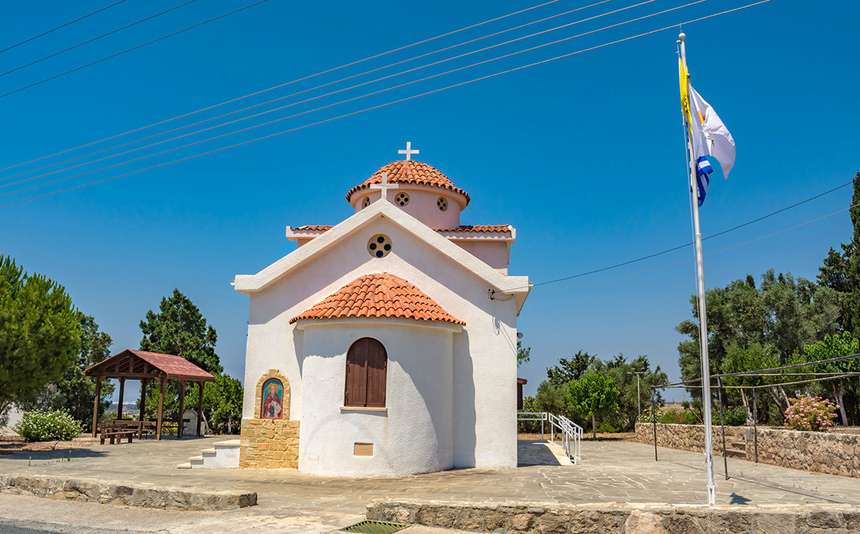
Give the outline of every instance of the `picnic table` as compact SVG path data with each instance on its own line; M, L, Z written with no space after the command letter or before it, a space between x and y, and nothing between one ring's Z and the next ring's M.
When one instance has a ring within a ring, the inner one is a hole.
M107 439L110 444L119 443L126 437L130 444L135 434L138 439L142 439L144 435L154 432L156 426L155 422L150 421L123 419L112 419L106 420L102 423L100 438L100 443L104 444Z

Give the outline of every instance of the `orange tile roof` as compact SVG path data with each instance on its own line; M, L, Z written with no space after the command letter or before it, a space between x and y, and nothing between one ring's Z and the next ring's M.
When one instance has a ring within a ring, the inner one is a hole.
M323 231L327 231L334 227L332 225L306 225L297 227L290 228L294 231L310 231L314 232Z
M458 227L446 229L435 229L436 232L459 233L503 233L510 232L513 228L509 225L462 225Z
M460 225L462 226L445 229L434 229L434 231L441 233L507 233L513 229L510 225ZM305 225L297 227L291 227L291 230L297 232L324 232L333 228L333 225Z
M290 324L303 319L321 319L355 317L402 318L429 321L441 321L461 325L466 323L453 317L427 295L404 279L387 273L374 273L359 277L301 314L289 320Z
M410 184L440 187L461 195L465 197L467 206L470 200L468 193L458 188L442 173L428 164L414 160L398 160L382 167L367 180L363 183L351 189L346 196L347 201L358 191L368 189L371 184L379 184L382 180L382 173L387 172L389 183Z

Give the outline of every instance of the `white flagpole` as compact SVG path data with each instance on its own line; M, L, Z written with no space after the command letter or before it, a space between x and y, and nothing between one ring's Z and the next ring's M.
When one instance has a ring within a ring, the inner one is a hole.
M698 301L700 329L700 343L702 370L702 395L705 441L705 461L707 468L707 477L708 505L715 505L715 484L714 479L712 425L710 375L707 326L702 244L698 204L698 183L696 177L696 163L693 149L691 124L687 124L688 147L690 166L690 179L693 190L692 195L693 215L696 249ZM681 59L684 68L684 72L688 72L686 63L685 44L685 34L680 32L679 39ZM687 94L690 94L689 74L687 74ZM685 123L689 120L685 113Z

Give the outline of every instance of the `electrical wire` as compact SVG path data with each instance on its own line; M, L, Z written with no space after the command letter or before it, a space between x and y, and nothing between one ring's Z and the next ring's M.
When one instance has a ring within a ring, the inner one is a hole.
M669 253L694 245L694 240L687 243L658 252L601 268L569 276L548 281L533 284L536 286L549 284L572 279L613 269ZM714 238L750 225L791 209L853 184L853 180L845 183L819 194L755 219L708 236L703 238L704 241Z
M135 140L32 170L23 172L0 179L0 182L62 165L152 139L257 108L356 78L416 60L502 34L603 4L613 0L602 0L595 3L487 35L437 50L348 77L240 109ZM394 77L456 59L509 43L514 41L509 41L495 46L486 48L406 71L360 84L281 107L269 110L267 112L249 116L239 120L245 120L335 94ZM82 165L78 165L0 186L0 188L11 186L94 163L160 144L213 129L208 128L126 152L88 162ZM240 121L232 121L218 126L224 126Z
M501 20L555 3L562 0L550 0L550 1L481 22L406 45L381 53L312 74L229 100L141 127L72 148L0 169L1 172L84 148L131 134L226 105L297 83L337 71L417 46Z
M805 222L800 224L789 227L779 231L722 249L705 254L705 257L721 253L787 232L844 212L849 210L854 207L860 206L860 204L856 204L851 206ZM580 284L536 291L535 293L544 293L557 291L565 289L569 289L626 278L659 270L693 261L693 259L686 259L674 263L668 264L653 268L611 278L588 282Z
M56 75L41 80L0 95L0 99L6 97L78 71L141 48L161 41L196 28L248 9L268 1L269 0L258 0L258 1L240 8L185 28L181 29L158 38L113 54Z
M205 139L122 162L7 193L0 194L0 198L52 185L99 172L202 144L309 114L433 79L550 46L584 36L614 28L702 3L709 0L696 0L690 3L625 21L554 41L443 72L331 104ZM72 167L76 168L156 146L214 129L264 115L290 107L342 92L349 89L362 86L372 82L365 82L349 88L342 89L246 117L238 119L172 138ZM10 186L68 170L64 169L19 181ZM655 1L647 0L633 6L611 12L611 14ZM603 14L583 20L591 20L607 15ZM378 80L387 79L397 75L389 75ZM583 21L579 21L565 25L566 27ZM429 65L435 65L449 60L444 60ZM405 72L418 71L418 67ZM457 57L464 57L468 53ZM510 42L521 40L517 39Z
M0 50L0 53L3 53L51 33L65 27L85 19L91 16L104 11L122 3L128 0L119 0L119 1L75 19L34 36Z
M167 162L64 189L7 203L0 205L1 208L35 200L117 179L123 177L170 165L272 138L296 131L376 110L393 105L449 90L551 62L651 35L676 28L677 23L664 27L572 52L494 73L458 83L351 112L277 132L231 145L188 156ZM686 21L682 24L691 24L768 3L774 0L762 0L746 5Z
M149 16L127 25L69 47L59 51L40 58L2 73L0 73L0 77L10 74L67 52L122 31L147 21L158 17L195 2L198 0L188 0L188 1L156 14Z

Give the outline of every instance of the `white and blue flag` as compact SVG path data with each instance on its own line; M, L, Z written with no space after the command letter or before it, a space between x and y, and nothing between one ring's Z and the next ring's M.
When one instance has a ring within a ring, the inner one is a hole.
M709 183L709 175L714 171L705 155L698 158L696 165L696 174L698 197L698 205L702 207L706 195ZM693 190L691 183L690 190Z

